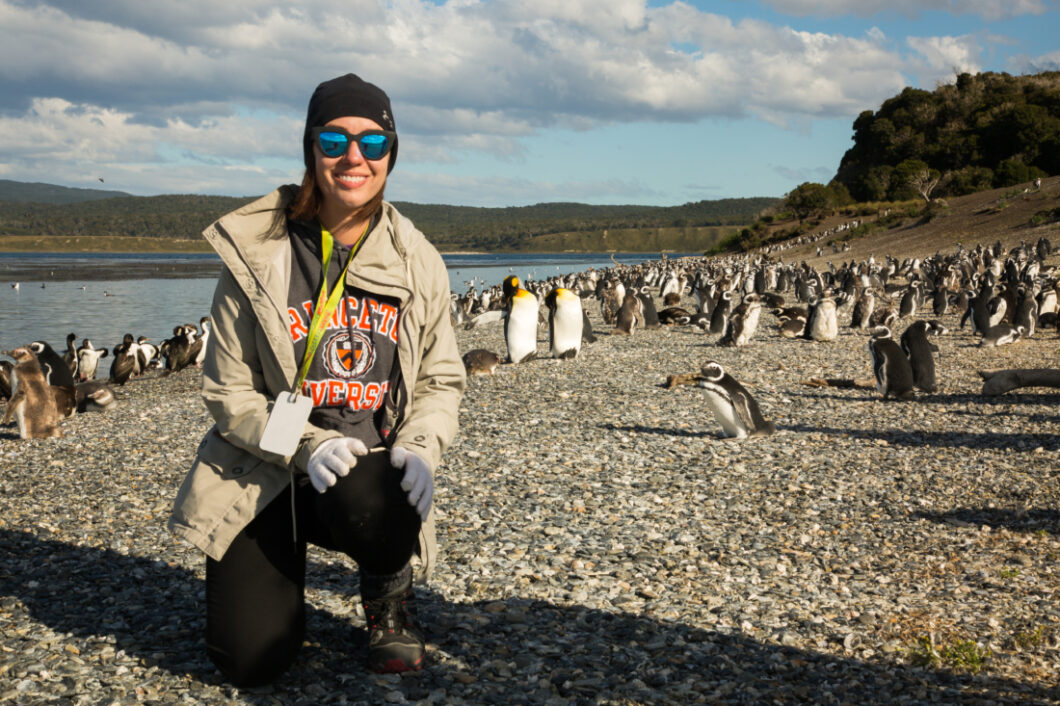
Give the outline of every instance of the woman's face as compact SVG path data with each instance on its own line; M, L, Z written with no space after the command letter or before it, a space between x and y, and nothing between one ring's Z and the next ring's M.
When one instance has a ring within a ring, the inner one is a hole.
M322 215L326 221L337 221L366 204L384 188L387 176L390 153L377 160L366 160L361 154L357 142L352 142L345 154L334 158L324 155L317 144L313 144L317 184L323 197ZM381 130L381 126L367 118L350 116L332 120L325 126L340 127L353 135L368 130Z

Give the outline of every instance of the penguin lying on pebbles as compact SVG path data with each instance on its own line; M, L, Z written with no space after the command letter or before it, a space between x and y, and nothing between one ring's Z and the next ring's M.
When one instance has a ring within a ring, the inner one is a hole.
M76 390L76 407L78 412L99 411L104 411L113 407L116 401L112 388L105 383L97 381L77 383Z
M472 375L481 374L494 375L498 366L502 360L499 355L488 350L479 348L470 350L464 354L462 358L467 374Z
M999 323L989 327L985 332L979 346L994 347L1014 343L1024 336L1025 330L1022 326L1016 326L1006 323Z
M707 403L722 428L722 437L742 439L752 436L765 436L773 434L776 430L775 423L765 420L755 400L743 386L726 372L718 362L708 361L701 368L702 379L698 383L699 387L705 390Z

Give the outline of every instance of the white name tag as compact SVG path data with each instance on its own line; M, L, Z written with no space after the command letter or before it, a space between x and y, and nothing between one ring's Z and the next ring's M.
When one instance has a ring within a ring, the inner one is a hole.
M281 393L277 398L264 430L259 446L262 450L285 456L293 455L297 449L305 426L313 407L311 398L293 392L289 393Z

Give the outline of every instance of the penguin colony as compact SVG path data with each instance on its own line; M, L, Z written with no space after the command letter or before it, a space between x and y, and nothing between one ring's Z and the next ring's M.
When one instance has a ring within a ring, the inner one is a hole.
M469 374L495 375L503 364L524 364L546 356L538 348L539 328L547 330L547 358L559 361L581 356L584 345L598 342L586 310L596 306L610 335L635 336L638 329L685 327L718 345L736 348L752 344L767 315L782 337L806 345L827 345L838 338L840 326L868 335L866 364L875 372L877 393L884 399L913 399L915 390L930 394L939 389L934 362L942 354L934 340L947 332L937 321L916 319L929 307L933 316L961 312L960 326L969 325L984 347L1005 346L1047 331L1060 333L1060 286L1055 268L1043 265L1053 248L1044 236L1033 244L1025 242L1006 251L999 242L920 259L869 258L818 269L772 256L784 248L775 244L753 253L736 256L655 261L521 282L515 275L478 291L472 282L464 294L451 293L450 311L453 324L468 327L503 322L506 351L468 350L463 359ZM156 346L145 338L126 335L121 343L108 350L70 334L62 356L42 340L25 347L37 360L43 377L53 390L60 416L108 406L115 398L107 388L81 388L101 374L100 359L111 357L108 384L121 385L155 367L169 375L201 362L210 329L206 316L198 323L175 326L172 337ZM0 362L0 396L11 397L15 365ZM723 433L739 438L758 434L769 425L743 421L744 436L723 424ZM721 375L753 381L754 371L732 368ZM681 307L682 297L693 297L695 306ZM905 326L898 342L891 333ZM709 379L704 364L700 381ZM662 299L663 308L656 310L655 299Z
M65 349L61 354L46 341L38 340L2 353L16 362L0 361L0 397L8 400L4 413L3 424L16 420L20 438L61 437L60 422L76 413L108 410L118 401L112 386L122 386L154 369L163 369L162 375L172 374L191 366L201 366L210 332L210 317L201 317L198 326L189 323L175 326L172 337L156 345L143 336L137 338L127 332L121 342L110 349L96 347L89 338L83 338L78 346L76 333L67 334ZM99 362L108 356L111 360L108 378L98 379L102 372Z
M981 346L1005 346L1029 336L1060 333L1060 286L1057 269L1043 264L1053 251L1048 239L1005 249L1000 242L967 249L959 244L952 253L902 260L889 256L832 264L820 269L772 256L773 247L738 256L671 259L556 276L539 281L520 282L511 276L502 284L450 295L453 324L468 327L505 320L506 356L479 349L465 363L470 374L495 374L504 367L478 362L485 353L506 364L524 363L547 355L538 351L538 327L544 328L548 359L560 360L578 356L586 344L596 340L584 312L595 306L609 335L636 336L639 328L687 328L713 345L737 348L752 344L763 325L774 325L782 338L794 341L791 345L828 345L842 335L866 335L866 370L873 370L879 399L913 400L917 393L934 394L941 388L935 370L947 329L937 319L951 312L961 313L960 326L970 325ZM774 428L739 378L753 384L754 371L708 361L702 365L698 384L725 437L741 439L774 432ZM695 306L682 307L682 297L694 298ZM578 337L576 322L579 315L585 318Z

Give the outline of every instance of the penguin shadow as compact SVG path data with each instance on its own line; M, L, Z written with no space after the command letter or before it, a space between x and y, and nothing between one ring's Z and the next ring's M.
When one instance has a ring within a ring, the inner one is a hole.
M417 588L417 602L429 649L448 658L395 681L379 680L364 667L365 631L347 618L308 606L305 642L294 664L267 687L238 690L241 702L258 705L303 702L310 688L374 703L392 702L395 689L408 700L423 701L438 687L453 689L457 676L491 681L491 692L521 703L543 703L557 696L574 703L597 703L601 701L687 703L689 679L710 679L709 688L755 695L755 703L831 703L870 690L874 704L953 703L972 697L987 702L1048 703L1060 696L1058 688L997 677L907 667L876 658L871 661L761 641L740 633L718 632L672 620L516 597L453 602L432 589ZM170 673L183 689L188 680L225 689L226 684L205 655L203 582L190 571L161 561L45 539L23 531L0 530L0 598L6 611L22 611L77 646L83 660L93 657L104 642L117 652ZM310 560L306 586L325 587L356 599L355 579L349 571ZM509 674L493 671L500 660Z
M1003 528L1011 531L1025 533L1045 532L1055 535L1060 535L1060 511L1053 509L1036 509L1028 508L1008 509L986 508L959 508L941 513L917 512L911 516L942 524L960 524L980 526L985 525L995 529Z
M976 432L958 431L890 430L847 429L797 424L778 424L776 429L799 433L815 433L839 436L868 441L885 440L892 446L898 446L948 448L965 448L1025 451L1040 447L1045 451L1060 451L1060 436L1053 434Z
M613 431L626 433L633 432L641 434L649 434L665 436L671 436L702 439L703 438L721 438L717 432L701 430L697 431L684 429L644 426L646 425L619 425L611 423L599 424L597 428Z

